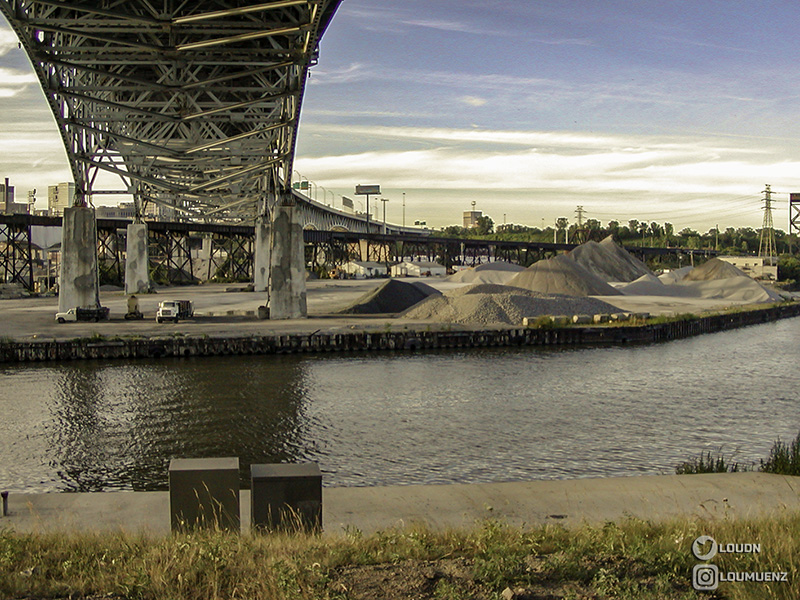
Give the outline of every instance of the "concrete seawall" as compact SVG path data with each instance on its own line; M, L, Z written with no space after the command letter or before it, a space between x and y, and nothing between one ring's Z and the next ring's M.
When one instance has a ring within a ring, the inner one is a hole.
M563 346L641 344L661 342L768 322L800 315L800 303L789 303L769 307L653 324L622 326L598 326L550 328L508 328L469 330L447 330L353 331L345 333L319 331L309 334L299 334L235 336L178 335L141 338L120 338L108 339L101 337L67 340L0 341L0 363L91 359L121 359L321 352L400 351L416 351L430 349L526 346Z

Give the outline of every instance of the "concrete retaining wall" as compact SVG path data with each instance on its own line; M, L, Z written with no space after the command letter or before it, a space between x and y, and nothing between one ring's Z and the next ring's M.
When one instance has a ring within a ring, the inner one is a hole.
M0 342L0 362L57 361L81 359L148 358L317 352L414 351L430 349L518 346L607 345L640 344L666 341L778 320L800 315L800 304L793 303L768 308L703 317L691 320L636 326L619 326L569 327L545 329L518 328L463 331L400 331L296 334L240 337L177 336L134 339L52 341Z

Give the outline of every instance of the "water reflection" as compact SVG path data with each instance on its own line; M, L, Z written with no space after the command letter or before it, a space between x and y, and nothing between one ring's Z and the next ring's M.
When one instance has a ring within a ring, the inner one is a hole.
M800 408L793 394L800 380L794 365L800 362L800 318L654 346L595 349L490 349L478 351L359 356L233 357L129 362L77 362L58 365L20 365L0 367L4 383L0 403L5 418L0 420L0 481L5 489L35 491L54 490L165 489L170 457L239 456L245 482L250 463L313 460L320 463L327 485L357 485L468 482L672 472L675 464L701 451L721 446L743 463L764 457L775 438L792 439L800 425Z
M158 361L125 365L110 363L75 363L57 371L56 389L51 408L53 419L48 428L49 463L63 482L62 488L79 491L110 489L166 489L168 464L171 457L239 456L243 464L255 462L295 461L303 459L303 396L300 389L297 360L278 360L241 363L234 360L216 362L212 368L201 360Z

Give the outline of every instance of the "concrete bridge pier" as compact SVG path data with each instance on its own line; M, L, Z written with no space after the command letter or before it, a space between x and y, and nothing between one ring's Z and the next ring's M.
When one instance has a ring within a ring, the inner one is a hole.
M270 217L266 215L262 215L256 218L255 225L254 264L254 292L267 292L267 302L264 304L269 304L269 285L271 254L271 232Z
M59 287L59 311L63 312L73 308L99 308L99 279L97 245L97 231L95 209L84 206L73 206L64 209L62 225L62 250Z
M269 294L270 302L270 319L291 319L306 318L307 312L305 256L302 225L296 207L279 204L274 208L271 231L271 268Z
M126 258L125 271L125 291L126 295L147 293L150 291L149 268L148 231L146 223L133 223L127 226Z

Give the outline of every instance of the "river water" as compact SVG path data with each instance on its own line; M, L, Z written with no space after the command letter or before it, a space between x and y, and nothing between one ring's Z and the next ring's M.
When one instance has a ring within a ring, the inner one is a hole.
M800 317L768 324L650 346L558 349L495 349L407 354L258 356L138 361L90 361L0 366L0 489L23 492L66 490L165 490L170 457L239 456L244 479L251 462L318 461L328 486L504 481L673 472L676 464L707 449L723 451L742 463L765 457L775 439L793 439L800 427L800 345Z

